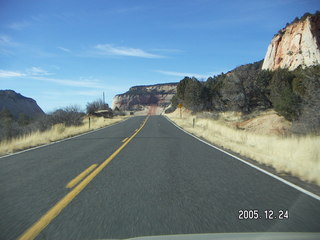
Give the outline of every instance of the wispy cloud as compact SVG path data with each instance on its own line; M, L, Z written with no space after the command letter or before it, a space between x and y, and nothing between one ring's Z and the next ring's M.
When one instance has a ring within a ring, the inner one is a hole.
M0 45L10 45L11 43L11 39L6 35L0 35Z
M4 70L0 70L0 78L20 78L22 77L26 79L31 79L45 82L49 82L54 83L59 85L75 87L79 87L97 89L107 88L101 82L101 81L93 79L87 78L80 78L79 80L63 79L51 77L47 77L47 75L51 75L53 74L39 67L32 67L23 72L13 71Z
M21 21L19 22L14 22L8 25L7 27L14 30L21 30L25 28L30 26L31 24L30 22L26 21Z
M52 74L47 71L39 67L33 67L28 69L27 70L28 75L35 76L39 76L50 75Z
M6 35L0 34L0 54L3 55L13 55L14 53L13 49L18 47L22 45L18 43L13 40L12 39L10 36Z
M21 77L26 76L26 74L19 72L14 71L0 70L0 78L6 78L17 77Z
M98 49L98 54L103 55L107 55L126 56L134 57L149 58L163 58L164 56L159 55L150 53L143 50L142 49L125 47L120 46L120 47L113 46L112 44L99 44L94 47L97 51Z
M186 77L186 76L193 77L200 79L207 79L209 77L217 73L213 73L203 74L194 73L182 72L168 71L156 70L155 72L161 73L161 74L173 76Z
M49 72L39 67L32 67L22 72L20 71L1 70L0 71L0 78L4 78L21 77L28 77L37 76L41 76L52 75Z
M0 35L0 46L15 46L19 44L15 42L7 35Z
M62 47L56 47L59 49L65 52L69 53L72 51L70 49Z
M57 97L68 96L100 96L101 94L101 90L88 90L86 91L47 91L43 92L45 95L49 95L53 97Z
M95 80L84 80L86 79L78 80L62 79L56 78L40 77L36 76L30 76L29 78L41 81L50 82L61 85L68 86L77 87L94 88L99 89L105 87L99 81Z

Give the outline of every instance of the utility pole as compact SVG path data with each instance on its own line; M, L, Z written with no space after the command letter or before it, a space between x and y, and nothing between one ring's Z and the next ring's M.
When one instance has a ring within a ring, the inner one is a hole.
M104 96L104 92L102 93L102 97L103 101L102 99L103 103L103 106L104 110L107 110L106 100Z
M177 106L180 110L180 118L182 118L182 109L183 105L182 104L178 104Z

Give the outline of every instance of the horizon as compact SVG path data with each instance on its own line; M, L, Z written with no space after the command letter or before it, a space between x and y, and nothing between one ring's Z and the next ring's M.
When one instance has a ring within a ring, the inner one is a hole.
M238 66L255 62L264 59L268 47L274 35L288 23L307 12L315 13L319 4L315 0L253 1L208 1L204 0L192 1L159 1L155 2L145 1L93 1L89 2L69 1L13 1L1 1L0 16L0 54L2 61L0 76L1 90L12 90L26 97L33 98L46 114L64 106L78 105L85 110L86 103L99 99L105 93L107 102L111 107L113 96L127 92L130 87L178 82L186 76L195 77L200 80L205 80L209 77L230 71Z

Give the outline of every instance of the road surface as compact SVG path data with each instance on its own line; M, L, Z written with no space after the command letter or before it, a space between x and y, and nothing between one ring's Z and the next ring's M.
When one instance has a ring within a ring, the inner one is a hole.
M156 115L157 109L157 105L150 105L148 115Z
M201 142L177 128L165 118L161 116L150 116L146 122L144 117L134 117L120 123L95 132L50 145L0 159L0 239L34 238L39 239L82 239L123 238L152 235L227 232L256 232L265 231L276 232L280 231L289 232L320 231L320 201L297 190L247 165L236 159ZM94 168L84 180L71 188L66 188L67 184L90 166ZM259 211L258 219L239 219L240 210ZM279 218L280 211L288 211L288 218L267 220L264 211L271 211Z

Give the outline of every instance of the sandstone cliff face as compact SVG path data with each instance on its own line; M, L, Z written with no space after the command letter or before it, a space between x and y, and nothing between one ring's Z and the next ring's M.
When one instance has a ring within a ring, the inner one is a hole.
M160 84L145 86L138 86L132 87L125 93L116 95L113 100L113 109L117 107L121 110L142 110L145 106L156 105L164 108L171 104L171 99L176 92L176 88L178 83L171 83L169 84Z
M19 117L20 114L24 114L32 118L33 117L44 114L43 110L39 107L34 99L30 98L28 98L12 90L0 90L0 111L4 109L6 109L10 111L15 117Z
M262 69L274 70L278 68L286 68L290 70L293 70L300 66L305 67L320 64L320 15L315 15L311 16L308 16L305 20L301 21L295 22L280 30L278 34L274 36L268 48L263 64Z

